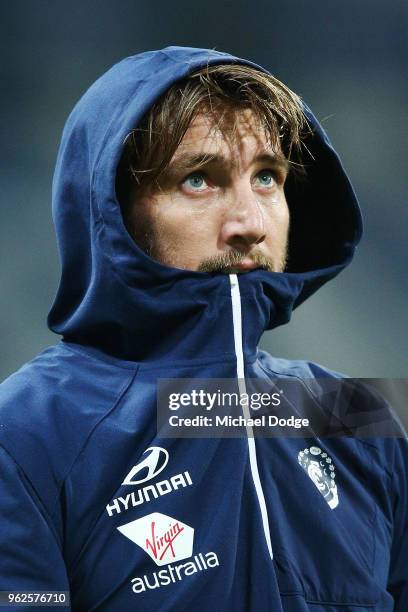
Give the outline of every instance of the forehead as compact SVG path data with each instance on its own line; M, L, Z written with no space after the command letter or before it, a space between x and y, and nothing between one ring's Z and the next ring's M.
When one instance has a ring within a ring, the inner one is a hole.
M224 156L249 155L258 155L265 152L277 155L282 155L279 141L273 143L270 135L251 109L243 109L224 113L221 117L208 112L202 111L195 116L187 130L175 153L172 161L176 161L178 157L187 153L203 153L213 154L222 152Z

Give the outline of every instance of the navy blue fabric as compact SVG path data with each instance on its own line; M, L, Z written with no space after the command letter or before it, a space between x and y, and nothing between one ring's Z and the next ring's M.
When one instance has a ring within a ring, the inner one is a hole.
M236 378L236 361L229 276L174 269L152 260L135 245L124 227L115 191L116 172L125 138L147 109L173 83L205 64L248 62L217 51L172 47L127 58L103 75L82 97L66 123L58 157L53 188L53 212L62 264L61 284L49 316L49 327L64 338L59 344L44 351L0 386L0 590L71 590L72 610L190 610L354 612L408 610L407 477L407 445L405 439L256 439L256 451L269 520L274 558L269 555L245 439L164 439L156 429L156 381L161 378ZM288 179L287 196L292 219L290 270L282 274L258 270L239 276L246 376L270 379L281 376L301 379L337 376L315 364L276 359L256 348L262 332L287 322L294 308L349 264L361 235L361 219L353 190L329 141L308 108L304 107L314 133L308 139L307 179L302 183ZM218 563L166 584L155 584L160 567L139 547L116 528L157 512L195 529L193 555L215 553ZM154 488L158 482L188 472L191 482L124 508L130 492L137 496L143 486L122 484L125 477L152 446L167 450L168 463L162 473L145 483ZM325 451L336 465L341 501L333 511L297 462L299 452L314 445Z

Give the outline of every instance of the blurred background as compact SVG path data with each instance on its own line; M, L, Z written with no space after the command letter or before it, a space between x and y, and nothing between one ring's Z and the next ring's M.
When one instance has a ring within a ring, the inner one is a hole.
M127 55L172 44L212 48L233 53L265 66L303 97L323 123L342 158L359 197L365 220L365 236L352 266L299 308L289 325L265 334L261 346L277 356L313 360L354 377L402 378L407 376L407 254L408 202L406 185L407 149L407 108L408 2L400 0L387 4L380 0L343 0L335 3L324 0L232 0L180 1L82 0L78 2L16 0L2 7L1 43L2 109L0 240L0 380L59 338L47 330L45 319L58 284L59 266L51 218L51 182L57 149L64 121L77 100L93 81L111 65Z

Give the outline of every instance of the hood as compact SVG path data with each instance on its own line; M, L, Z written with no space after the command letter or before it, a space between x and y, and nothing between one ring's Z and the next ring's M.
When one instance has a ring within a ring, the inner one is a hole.
M169 47L162 50L143 53L125 59L114 66L94 83L77 104L68 119L62 136L53 183L53 214L62 268L60 285L48 319L50 329L63 336L63 340L87 345L117 357L133 361L159 361L167 359L218 359L234 353L229 275L213 274L177 269L163 265L146 255L133 241L125 228L115 190L116 174L125 139L154 101L174 83L198 68L219 63L243 63L268 72L254 63L212 50L177 47ZM338 158L323 130L309 109L303 105L312 131L308 139L307 177L300 183L288 177L285 189L291 217L289 270L283 274L257 270L239 276L243 326L244 354L253 355L263 331L288 322L293 309L346 266L350 261L361 235L361 218L354 192Z

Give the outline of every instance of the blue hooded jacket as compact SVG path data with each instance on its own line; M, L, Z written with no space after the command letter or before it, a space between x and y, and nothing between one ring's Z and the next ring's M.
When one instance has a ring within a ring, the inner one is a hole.
M115 192L115 178L125 138L156 99L176 81L206 64L237 63L259 66L224 53L202 49L171 47L123 59L95 82L76 105L64 129L53 183L53 211L62 265L61 283L49 317L49 327L63 337L60 343L44 351L0 386L0 591L70 591L72 611L189 610L320 612L408 611L407 443L404 438L251 437L250 426L245 437L170 438L155 427L158 379L232 379L243 389L244 379L333 380L338 376L316 364L275 358L257 348L262 332L288 322L292 310L350 262L361 234L361 218L353 190L324 131L305 105L305 111L311 126L307 179L301 183L288 180L286 193L291 215L290 270L280 274L258 269L238 276L187 271L162 265L141 251L126 232ZM305 392L319 401L320 385L304 384ZM370 396L370 408L382 401Z

